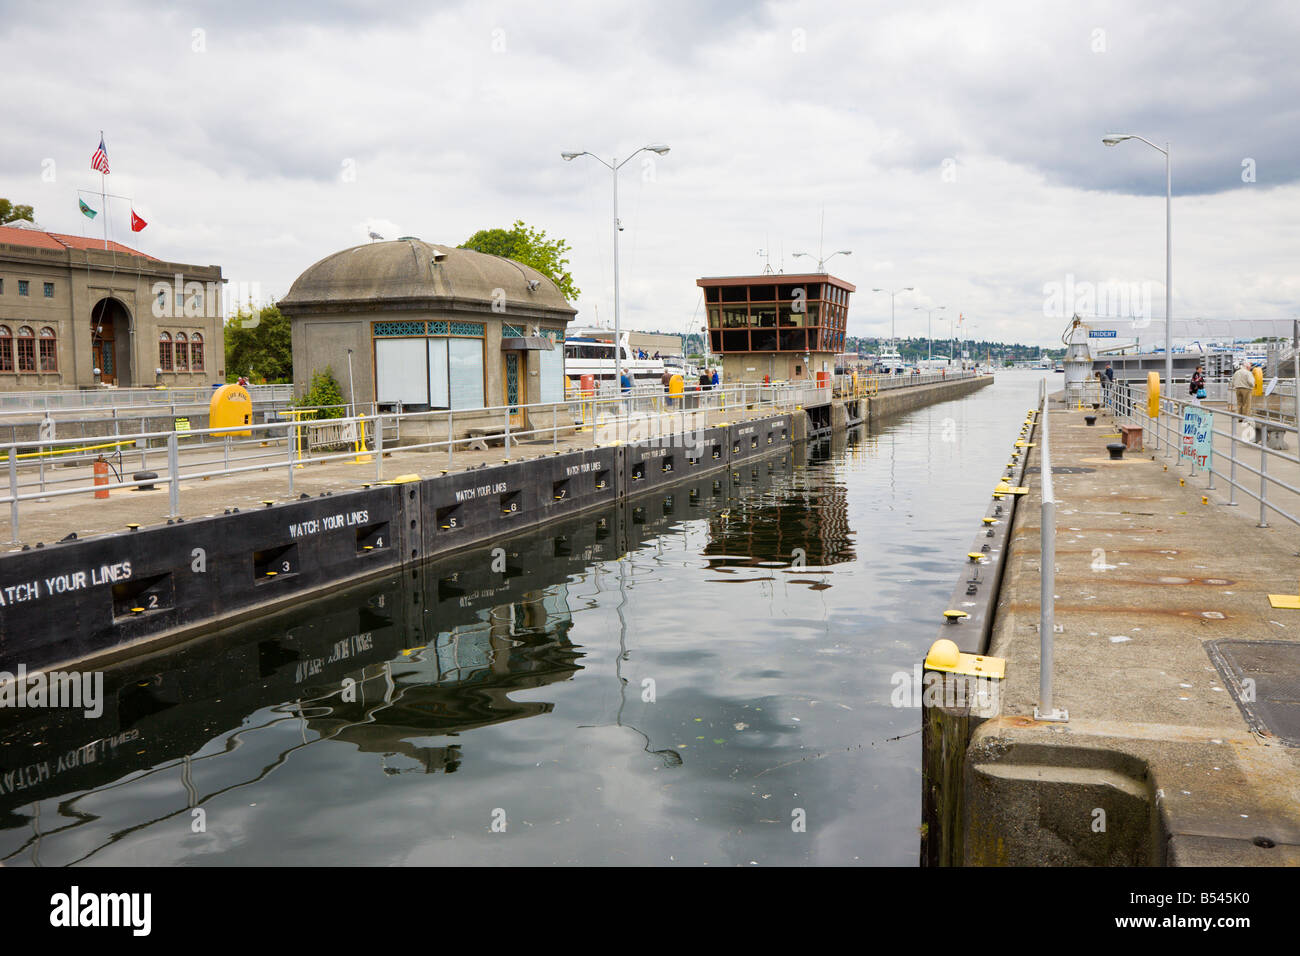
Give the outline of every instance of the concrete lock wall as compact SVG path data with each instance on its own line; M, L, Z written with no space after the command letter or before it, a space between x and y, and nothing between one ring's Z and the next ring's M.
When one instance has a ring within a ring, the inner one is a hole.
M681 484L696 475L726 470L732 464L789 449L793 440L791 416L782 416L700 431L684 446L677 435L655 444L606 447L535 458L428 479L375 486L124 533L58 543L0 556L0 600L0 670L49 668L77 661L114 659L283 606L315 598L344 584L391 572L435 556L450 554L589 510Z
M796 412L706 429L642 444L613 446L553 455L412 482L365 487L271 506L0 555L0 670L49 668L74 662L120 657L325 594L334 588L648 492L653 492L786 449L809 434L808 414ZM871 403L873 419L896 409L950 398L988 383L988 379L917 388L919 395L907 402Z
M940 401L946 401L971 393L992 383L993 376L982 376L975 378L963 379L950 382L940 382L927 385L883 390L867 400L867 419L873 424L883 419Z
M258 612L254 620L215 629L204 638L167 651L136 655L104 673L103 715L88 722L76 708L14 709L9 713L11 746L0 781L0 819L21 823L16 814L31 801L109 784L128 773L192 753L211 737L211 726L237 724L243 715L286 699L317 699L332 694L330 713L309 718L322 733L349 733L348 724L363 728L365 743L439 765L454 758L454 748L412 744L405 722L388 732L383 719L367 720L367 714L389 705L388 682L396 667L426 668L419 695L438 704L423 711L429 727L448 733L521 717L550 706L544 700L513 701L508 692L565 680L577 670L579 654L562 628L547 629L551 614L568 614L564 600L527 600L569 580L592 562L610 560L642 546L692 514L708 514L715 503L765 488L794 471L794 450L787 448L735 472L714 469L706 477L601 504L548 523L545 533L514 536L458 549L414 567L395 568L368 580L331 587L313 601L309 620L295 604ZM479 626L492 606L523 600L521 609L538 635L522 648L515 636ZM344 701L337 692L345 680L355 682L355 701ZM467 698L455 688L471 680L479 693Z
M922 866L962 865L967 825L966 778L969 740L975 728L986 719L965 695L970 683L955 675L926 671L924 682L936 681L937 692L922 707L922 822L920 848ZM963 560L966 565L945 607L966 616L945 620L935 637L953 641L961 653L981 655L987 651L1011 534L1023 518L1019 495L991 493L983 516L972 522L975 539ZM1001 476L1010 487L1023 487L1038 428L1038 416L1029 414L1025 425L1009 444L1007 465Z

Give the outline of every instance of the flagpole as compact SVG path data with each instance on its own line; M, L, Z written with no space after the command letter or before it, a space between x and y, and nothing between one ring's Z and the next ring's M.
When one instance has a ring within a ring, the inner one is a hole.
M103 222L104 242L104 249L107 250L107 224L106 185L105 174L101 168L101 210L105 218ZM103 130L101 130L101 145L104 141L103 136Z

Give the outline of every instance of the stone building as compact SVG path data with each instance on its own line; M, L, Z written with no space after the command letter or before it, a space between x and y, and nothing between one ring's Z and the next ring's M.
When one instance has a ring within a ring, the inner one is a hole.
M524 426L520 405L564 400L564 335L575 312L553 281L534 269L509 259L408 238L359 245L327 256L301 274L278 305L291 322L296 393L302 395L315 372L330 368L346 396L365 412L373 402L383 410L454 410L457 423L472 424L475 409L510 406L514 426Z
M0 226L0 391L138 386L199 387L225 380L221 295L223 279L219 265L200 266L165 261L117 243L45 231L29 222Z

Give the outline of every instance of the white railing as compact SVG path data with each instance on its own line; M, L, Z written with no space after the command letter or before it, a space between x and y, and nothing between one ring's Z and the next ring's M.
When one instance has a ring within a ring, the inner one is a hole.
M8 413L120 408L180 404L190 405L206 403L210 400L214 385L180 389L136 388L115 388L103 387L94 389L0 392L0 413ZM247 386L253 401L259 403L286 403L292 399L294 386L290 384Z
M1036 439L1039 451L1041 500L1040 559L1040 675L1039 704L1035 709L1035 719L1046 721L1068 721L1068 712L1053 705L1052 682L1054 663L1054 593L1056 518L1050 442L1049 404L1046 379L1040 382L1039 430Z
M571 401L462 410L376 412L333 419L270 421L232 427L119 433L102 442L97 455L80 457L80 465L107 452L117 457L115 480L101 478L98 484L83 473L61 478L47 465L88 449L77 447L85 439L67 438L0 444L0 453L8 469L8 493L0 502L9 506L12 543L19 543L20 505L25 502L136 487L145 482L169 488L168 518L180 516L180 481L218 478L282 468L292 495L296 469L309 465L351 459L358 464L373 460L375 481L383 481L385 445L389 435L416 437L388 450L389 455L446 450L448 470L454 466L456 451L472 444L503 443L506 462L520 440L550 440L552 449L558 448L558 435L578 429L591 430L598 443L653 440L676 431L704 428L707 414L732 409L783 412L792 410L811 393L830 390L768 385L740 385L677 395L665 394L662 389L640 388L619 396L575 395ZM149 471L152 456L156 478L126 481L127 461L139 460L139 471ZM445 429L446 439L418 440ZM335 449L342 443L350 449L320 454L321 447Z
M1184 410L1189 407L1205 407L1201 403L1161 396L1157 417L1153 419L1148 415L1146 388L1130 383L1117 383L1106 391L1106 407L1116 419L1139 425L1153 440L1153 450L1171 458L1175 468L1185 463L1189 466L1188 478L1200 471L1207 476L1206 490L1216 490L1216 479L1228 483L1229 499L1225 505L1236 507L1238 490L1256 500L1259 507L1258 527L1268 528L1267 513L1272 512L1300 527L1300 519L1268 499L1270 491L1300 495L1299 488L1268 472L1269 459L1295 463L1300 462L1300 453L1287 451L1287 435L1300 446L1296 425L1249 415L1244 415L1221 408L1206 409L1214 415L1211 430L1212 453L1203 465L1192 456L1183 453ZM1239 470L1259 481L1255 489L1244 482L1255 482L1249 477L1238 480ZM1223 444L1213 443L1216 438L1226 441L1227 455L1222 454ZM1221 422L1229 423L1226 429L1218 427ZM1248 459L1258 461L1257 469Z
M545 441L556 451L560 434L589 430L596 444L632 443L692 432L708 425L707 415L732 410L783 413L831 402L832 386L753 383L701 389L673 395L656 386L641 386L620 394L576 392L563 402L456 410L410 411L367 405L339 419L268 420L234 427L122 431L99 437L54 437L0 444L0 460L8 469L8 489L0 504L9 506L12 543L19 542L20 506L26 502L135 487L145 480L127 480L128 463L139 465L132 471L156 471L157 476L146 481L169 490L168 517L179 517L180 482L283 469L289 493L293 494L295 470L307 465L350 460L362 465L373 460L375 482L383 481L384 455L445 452L448 471L454 467L456 452L500 442L506 462L520 440ZM84 466L102 457L108 461L115 478L96 485L84 472ZM910 386L973 377L974 371L916 381L920 376L905 377ZM81 469L51 467L57 462L81 465ZM60 477L59 470L78 472Z

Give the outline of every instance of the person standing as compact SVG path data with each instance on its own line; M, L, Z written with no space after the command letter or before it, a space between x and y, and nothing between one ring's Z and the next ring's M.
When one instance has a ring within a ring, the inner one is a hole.
M713 389L717 389L719 385L720 379L719 373L716 367L712 370L711 381L711 385Z
M1251 415L1251 408L1253 392L1255 387L1255 379L1251 363L1245 362L1238 367L1231 380L1231 384L1235 394L1235 411L1240 415L1248 417Z
M665 403L667 407L671 407L671 398L669 397L671 393L672 372L666 368L661 377L661 383L663 387L665 396Z
M1193 374L1189 384L1189 393L1194 398L1199 398L1203 397L1202 392L1205 387L1205 381L1202 368L1199 365Z

